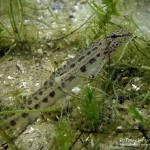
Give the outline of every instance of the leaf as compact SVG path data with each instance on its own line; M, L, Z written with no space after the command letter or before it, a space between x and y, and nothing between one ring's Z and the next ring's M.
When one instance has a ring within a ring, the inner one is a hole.
M92 90L89 88L87 88L86 94L87 100L89 103L92 102L93 94Z
M133 106L131 106L129 110L130 110L130 111L136 118L137 119L143 122L143 118L139 112L137 111L139 110L135 110L137 109Z

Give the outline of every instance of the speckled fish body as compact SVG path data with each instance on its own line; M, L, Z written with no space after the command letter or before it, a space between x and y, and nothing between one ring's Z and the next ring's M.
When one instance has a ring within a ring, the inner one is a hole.
M24 103L22 107L25 109L31 110L36 109L42 109L47 108L53 105L56 101L64 96L65 96L65 92L61 92L64 91L71 91L71 89L79 84L84 79L81 77L89 77L95 75L100 69L104 63L108 61L109 57L111 57L116 50L131 37L131 33L127 30L121 29L122 30L115 31L110 34L102 39L98 39L89 45L89 47L77 55L73 58L66 64L53 73L49 79L49 80L45 81L44 85L27 99ZM15 137L25 129L27 125L31 124L32 123L39 117L40 113L36 112L37 113L23 113L8 115L1 115L1 118L5 119L4 123L1 124L1 129L3 129L7 135L8 134L11 137Z

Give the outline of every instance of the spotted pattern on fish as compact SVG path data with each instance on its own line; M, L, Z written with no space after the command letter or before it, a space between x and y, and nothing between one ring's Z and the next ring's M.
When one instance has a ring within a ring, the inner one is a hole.
M30 110L35 109L42 109L47 108L53 105L59 99L66 95L65 94L62 90L70 91L74 87L78 85L83 80L82 76L86 77L90 77L92 75L97 71L98 72L104 63L108 61L109 57L111 57L116 50L131 37L131 33L127 30L123 29L112 32L110 35L109 35L101 39L98 39L89 45L89 47L84 50L73 58L69 60L70 61L54 72L49 80L45 81L44 85L32 95L24 102L23 107ZM9 116L1 115L2 118L6 117L5 122L3 118L4 123L2 123L1 128L2 129L11 137L15 137L25 129L28 125L32 123L39 117L40 113L36 112L37 113L28 113L14 114Z

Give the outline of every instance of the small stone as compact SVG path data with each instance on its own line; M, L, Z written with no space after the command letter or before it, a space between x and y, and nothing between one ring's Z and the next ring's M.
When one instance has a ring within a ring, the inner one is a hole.
M15 77L10 76L6 77L11 80L16 78L13 78Z
M74 87L72 90L73 93L77 95L80 93L81 89L78 87Z
M40 49L38 49L38 54L43 55L43 51L40 47Z

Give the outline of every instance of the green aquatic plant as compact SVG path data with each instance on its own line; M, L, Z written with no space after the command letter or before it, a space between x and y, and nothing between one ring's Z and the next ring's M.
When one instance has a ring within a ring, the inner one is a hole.
M74 118L73 121L76 126L77 123L79 127L83 125L82 121L83 119L85 128L78 128L73 133L74 128L71 121L64 115L60 116L63 117L57 122L53 122L56 127L56 138L54 138L54 143L57 149L62 149L66 150L70 148L71 144L74 140L76 132L81 132L84 136L81 135L82 140L78 137L77 141L86 141L88 138L95 142L93 147L98 148L102 141L106 143L105 139L109 137L111 138L112 133L116 132L116 127L121 126L125 127L130 126L129 118L131 112L137 120L143 120L143 116L136 110L136 107L143 106L150 102L149 97L149 76L150 72L149 65L149 42L146 42L148 38L143 36L139 35L140 38L135 39L135 45L132 41L123 49L124 53L119 52L115 58L106 65L105 69L101 71L101 74L95 79L88 80L94 88L85 88L79 99L74 99L72 108L74 112L67 112L67 114ZM85 47L85 40L81 40L84 38L88 41L92 41L93 39L105 34L106 30L112 30L121 26L126 27L132 31L134 31L137 26L134 22L132 17L127 17L121 22L114 23L115 21L123 18L121 14L122 13L118 6L120 6L121 1L117 0L112 1L110 0L102 0L103 7L96 2L88 2L96 15L94 15L84 24L86 28L78 28L70 33L71 28L68 26L67 31L63 32L63 36L55 41L59 43L61 40L68 40L65 38L72 38L77 40L72 44L76 45L74 52ZM31 43L40 39L34 35L30 36L27 32L29 28L24 25L24 15L32 20L37 21L43 25L48 26L47 22L37 19L32 15L25 13L25 5L24 1L18 0L16 3L8 2L10 10L9 14L9 18L11 25L11 29L4 25L2 20L0 23L0 39L4 38L10 42L10 48L6 54L1 60L5 60L6 56L10 55L10 54L18 44L22 46L23 41L29 40L29 48ZM0 114L23 113L50 112L55 115L55 110L47 109L42 110L22 110L2 111ZM72 50L71 46L66 48L63 44L66 42L62 41L55 50L59 50L64 47L63 52L69 53L68 51ZM123 107L129 107L125 103L128 101L133 101L135 106L128 111ZM57 30L58 35L61 35L61 29ZM15 3L18 8L15 11L14 7ZM58 19L54 14L50 11L51 15ZM136 87L141 89L138 91L132 87ZM12 46L10 39L15 41ZM138 76L140 80L133 80ZM87 147L84 144L78 147ZM3 137L7 138L7 136L1 133ZM19 12L19 18L15 13ZM88 34L82 34L82 32L86 32ZM81 108L80 112L77 107ZM37 27L33 25L31 28ZM50 8L46 6L48 10ZM37 12L35 9L35 15ZM55 21L59 23L59 20ZM38 28L34 29L38 31ZM89 136L90 133L93 136ZM98 135L98 138L94 135ZM64 50L68 49L67 52ZM147 124L146 127L148 129Z
M63 119L64 118L60 119L57 125L56 132L57 136L56 134L56 139L53 140L55 140L54 144L55 142L56 146L55 148L58 149L68 150L70 146L74 136L73 132L71 128L71 123L70 125L69 120L64 119L66 118Z
M89 4L91 7L97 14L100 20L99 22L100 24L98 25L102 28L104 28L105 25L109 23L113 16L118 16L119 14L119 13L116 7L118 2L118 0L113 1L111 0L102 0L102 2L103 6L99 5L93 1L91 2L89 2Z
M97 101L94 100L93 92L90 88L86 88L85 91L85 99L83 99L83 113L86 120L86 122L89 128L89 130L96 130L97 127L99 123L99 107L100 107L97 102Z
M99 19L95 19L96 21L96 23L94 24L98 25L98 29L100 33L100 34L98 35L103 34L105 33L105 29L106 31L109 24L113 25L115 23L111 22L112 18L120 15L118 9L117 10L117 5L119 1L117 0L114 1L110 0L103 0L102 3L102 5L100 5L93 1L92 2L88 2L90 6L94 11L96 14L98 18ZM95 32L94 30L91 31Z
M130 107L130 112L139 120L143 122L143 118L141 114L140 114L138 110L135 110L137 109L133 106Z

